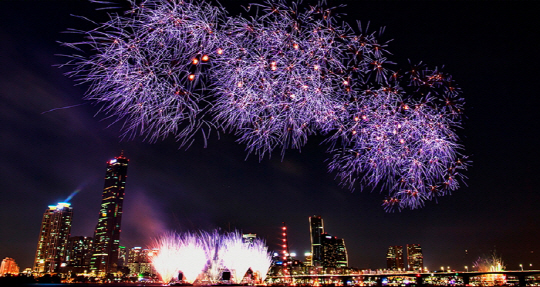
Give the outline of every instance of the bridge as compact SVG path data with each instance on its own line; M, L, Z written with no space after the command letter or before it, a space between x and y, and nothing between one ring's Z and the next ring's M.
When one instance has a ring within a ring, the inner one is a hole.
M380 271L340 272L338 274L298 274L298 273L290 275L286 274L276 275L269 275L268 281L270 284L281 285L285 284L292 285L341 285L345 286L350 285L356 285L383 286L385 279L390 279L400 277L410 278L409 282L417 286L425 286L427 278L446 277L461 277L463 281L463 285L469 285L471 282L471 278L479 277L485 275L505 275L507 279L509 277L517 278L517 282L518 286L527 286L527 277L540 275L540 270L532 270L518 271L514 270L498 271L487 271L483 272L477 271L452 271L424 272L402 271L386 271Z

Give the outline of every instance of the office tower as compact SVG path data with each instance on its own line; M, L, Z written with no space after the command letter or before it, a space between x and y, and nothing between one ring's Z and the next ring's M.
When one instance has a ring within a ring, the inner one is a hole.
M311 266L321 266L323 257L322 243L322 235L324 231L323 221L321 217L316 215L309 217L310 227L310 231L311 249L312 259Z
M91 259L91 271L97 275L103 275L117 271L119 255L119 243L121 228L121 222L123 210L123 204L129 159L124 156L122 151L121 155L107 162L104 189L103 189L101 206L97 225L94 234L94 252Z
M407 247L407 256L408 270L411 271L423 271L423 258L421 246L418 244L408 244Z
M13 275L18 275L19 273L19 268L14 259L7 257L6 258L2 260L2 262L0 266L0 276L4 276L8 274Z
M342 239L336 238L335 252L336 260L336 267L348 267L348 257L344 239Z
M347 253L344 240L328 234L329 233L323 233L321 238L322 254L322 266L329 267L347 267L348 265Z
M66 250L68 239L70 235L73 211L69 203L65 203L61 202L56 205L50 205L43 216L34 264L34 272L43 273L58 273L66 254Z
M89 271L90 267L90 263L91 257L93 253L93 237L77 236L69 238L66 252L66 256L65 260L67 264L66 270L68 270L74 273L84 273Z
M403 246L389 246L386 256L387 262L387 269L392 270L400 270L404 271Z

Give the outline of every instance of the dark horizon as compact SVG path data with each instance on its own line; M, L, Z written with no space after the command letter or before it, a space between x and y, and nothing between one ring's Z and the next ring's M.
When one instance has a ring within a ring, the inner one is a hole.
M123 152L130 160L120 244L128 247L148 245L163 232L193 230L236 229L265 238L272 250L278 249L281 224L286 221L289 231L290 248L303 260L303 253L309 249L309 216L320 215L329 234L345 239L350 266L365 269L385 268L388 245L421 244L424 256L424 265L434 271L447 266L460 271L480 257L495 250L501 255L509 270L519 270L519 263L540 270L540 217L538 205L540 192L535 180L540 170L537 163L540 158L534 134L540 130L537 103L536 75L539 58L535 36L540 28L540 20L535 14L540 5L531 1L458 2L436 1L342 1L347 4L345 20L369 22L373 31L385 25L384 39L393 39L388 48L396 62L403 64L409 59L444 68L464 91L466 106L464 128L459 131L465 150L473 162L466 174L466 186L417 210L386 213L381 205L384 195L375 190L352 191L340 187L335 175L327 172L325 147L322 136L313 136L301 151L289 150L283 158L277 153L260 161L253 155L246 158L245 148L232 135L212 133L206 148L200 138L188 149L180 147L173 137L151 144L140 139L120 140L119 126L98 112L99 107L82 100L86 87L62 75L69 70L56 68L66 59L55 55L73 52L55 42L77 39L74 35L60 33L69 28L90 28L90 24L69 14L86 16L100 21L106 18L106 12L94 10L100 6L81 0L62 0L22 1L9 0L0 2L0 37L2 44L0 63L2 142L0 146L1 173L0 258L13 257L22 270L33 264L42 214L48 206L64 200L78 189L71 201L73 212L72 236L92 236L97 222L106 162ZM237 4L257 1L220 1L232 14L237 12Z

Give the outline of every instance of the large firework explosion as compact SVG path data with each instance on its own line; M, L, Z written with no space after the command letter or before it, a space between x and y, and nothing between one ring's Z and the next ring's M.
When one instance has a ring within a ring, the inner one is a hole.
M236 284L241 283L247 271L251 269L260 282L264 281L271 262L271 257L268 252L268 248L263 240L257 238L252 242L244 242L241 232L234 232L221 234L217 231L209 233L201 231L197 233L167 234L157 239L153 247L158 250L157 254L150 259L163 282L168 283L182 273L184 282L192 283L197 280L201 282L205 281L215 284L222 278L222 273L228 271L231 275L231 281Z
M376 33L341 22L336 7L327 7L324 0L312 6L281 0L269 0L263 4L251 4L246 12L249 17L229 16L223 7L198 0L129 0L131 7L125 14L110 14L110 20L93 30L81 33L87 38L83 41L66 45L83 50L88 46L93 50L90 56L73 55L67 65L74 66L69 75L90 85L85 98L100 103L103 112L123 123L124 136L131 137L141 135L151 141L173 135L183 144L191 144L194 134L201 132L206 140L211 129L235 134L249 153L257 154L260 159L278 149L283 157L287 149L300 149L312 134L326 135L330 153L329 170L335 172L342 185L351 188L379 188L387 192L387 199L382 203L387 210L422 207L426 200L432 200L458 189L463 179L462 172L467 166L456 131L460 126L464 103L461 93L450 76L438 69L430 69L421 63L402 70L391 68L399 66L389 60L388 42L380 41L380 33Z

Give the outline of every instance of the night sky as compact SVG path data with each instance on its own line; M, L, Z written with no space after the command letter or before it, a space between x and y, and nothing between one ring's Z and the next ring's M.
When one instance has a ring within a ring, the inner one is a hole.
M212 137L205 149L200 139L187 150L171 138L151 144L139 138L129 141L120 139L119 126L97 113L98 107L82 100L85 88L62 74L70 70L55 67L67 60L57 55L73 53L56 41L76 41L80 37L62 33L69 28L90 29L92 25L69 14L81 15L97 20L106 20L106 12L94 10L102 6L81 0L1 0L0 7L0 258L13 257L21 268L31 267L34 259L42 215L47 206L65 200L73 191L80 190L71 201L74 213L71 236L92 236L97 221L106 162L123 151L130 160L126 189L121 244L128 247L149 245L156 236L168 231L209 230L216 228L254 233L266 239L271 249L276 249L283 220L288 224L291 250L302 256L309 248L309 215L322 215L327 233L346 239L350 266L375 269L386 267L385 254L389 245L421 244L426 267L436 270L443 266L462 270L483 254L488 254L495 249L501 255L508 269L518 269L520 264L540 269L540 235L539 140L539 65L540 7L536 2L462 1L348 1L345 20L371 22L372 29L387 26L383 39L393 39L388 49L393 53L392 60L406 68L407 58L414 62L422 61L431 66L444 66L462 89L467 102L464 129L458 132L474 165L466 172L467 186L418 210L385 213L381 205L384 195L376 191L351 191L339 187L334 175L327 172L325 147L320 145L323 137L313 137L301 152L289 150L283 159L277 154L260 162L256 156L246 157L244 146L237 144L233 136ZM252 1L221 1L232 14L238 12L238 4Z

